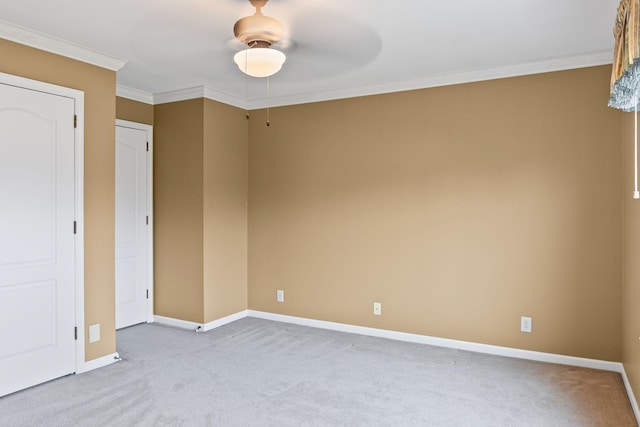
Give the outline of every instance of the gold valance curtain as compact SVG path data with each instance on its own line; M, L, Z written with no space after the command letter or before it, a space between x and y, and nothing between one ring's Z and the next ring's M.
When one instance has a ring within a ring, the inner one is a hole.
M633 111L640 106L637 101L640 96L640 0L622 0L619 6L614 27L614 33L615 43L612 74L611 79L611 95L609 101L609 106L627 111Z

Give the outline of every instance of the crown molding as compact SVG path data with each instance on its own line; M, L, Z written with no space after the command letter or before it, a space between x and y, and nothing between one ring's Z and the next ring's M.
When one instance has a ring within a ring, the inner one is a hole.
M152 93L147 92L125 86L121 85L116 85L116 96L144 103L154 105L154 98Z
M226 92L206 87L204 89L204 97L208 99L230 105L244 110L248 110L250 106L248 104L246 99L242 99Z
M118 71L127 63L126 59L111 55L64 40L6 21L0 19L0 38L6 39L11 41L59 55L94 65L114 71Z
M200 98L204 98L204 86L197 86L195 87L187 88L171 91L157 93L153 94L153 104L155 105L188 100Z
M200 86L158 93L152 95L135 89L122 87L120 96L152 104L160 104L201 98L205 98L243 109L251 110L269 107L277 107L390 93L469 83L575 69L604 65L612 63L611 53L607 50L590 54L561 58L551 59L515 65L463 72L437 75L415 80L396 82L389 84L374 85L317 92L311 92L289 96L271 97L268 102L264 99L255 99L248 102L228 93L205 86Z
M239 108L246 109L247 107L246 102L228 93L207 87L208 86L198 86L189 88L153 94L153 104L161 104L188 100L200 98L204 98L219 102Z
M583 68L608 64L612 64L612 55L610 51L602 51L589 54L562 58L551 59L515 65L463 72L442 74L415 80L396 82L390 84L374 85L318 92L313 92L289 96L271 97L268 103L268 107L275 107L350 98L421 89L499 79L551 72ZM249 109L267 108L267 102L264 98L250 103Z

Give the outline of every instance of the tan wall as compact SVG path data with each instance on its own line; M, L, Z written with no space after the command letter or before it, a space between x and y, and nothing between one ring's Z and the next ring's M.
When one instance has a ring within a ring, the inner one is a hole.
M85 123L84 158L85 250L85 360L90 360L113 353L116 349L115 342L114 242L115 192L114 188L115 92L115 72L4 40L0 39L1 62L0 71L6 73L84 91L85 97ZM88 341L88 324L101 324L101 340L91 345Z
M448 87L272 109L272 127L264 127L263 112L254 112L247 137L244 116L235 109L202 99L154 106L117 98L118 118L155 125L156 314L203 323L246 308L246 226L246 143L250 139L249 166L250 226L249 308L464 340L624 362L634 389L640 388L637 276L638 202L630 201L630 157L625 155L625 192L620 194L620 139L629 153L630 118L626 116L623 136L618 113L606 108L609 66ZM115 352L114 285L114 164L115 72L0 39L0 71L85 91L85 325L102 324L102 341L86 345L86 361ZM620 197L624 200L625 230L623 296L620 291L621 236ZM534 334L518 333L519 315L533 315ZM383 302L383 315L375 318L371 313L371 302ZM286 303L275 304L275 289L286 290Z
M247 308L247 127L244 111L209 100L197 99L188 101L156 105L154 110L154 191L155 239L155 314L203 324Z
M154 111L154 253L155 260L154 313L158 315L195 322L202 323L204 318L203 309L203 164L202 156L203 146L203 99L156 105Z
M205 98L204 103L204 149L203 153L204 175L204 321L208 322L247 309L247 237L248 181L247 158L248 130L244 111Z
M640 396L640 261L640 200L633 200L634 180L633 157L634 153L633 144L634 139L633 120L633 114L626 113L623 119L623 133L622 137L624 176L622 197L624 209L624 246L622 304L622 359L628 377L636 396Z
M154 106L152 105L120 97L116 97L116 118L118 119L130 121L138 123L153 125L154 121Z
M304 317L560 354L620 361L621 271L620 113L606 107L610 67L606 66L415 91L271 109L271 128L264 125L264 112L253 112L249 133L249 308ZM533 316L533 334L518 332L521 315ZM285 303L275 303L275 289L285 289ZM372 302L382 302L382 317L372 315Z

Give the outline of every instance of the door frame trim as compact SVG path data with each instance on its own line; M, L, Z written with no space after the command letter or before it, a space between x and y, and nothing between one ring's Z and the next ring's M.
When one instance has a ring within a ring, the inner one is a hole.
M146 190L146 208L149 219L149 223L146 230L147 256L146 258L147 280L146 286L149 291L149 298L147 299L146 322L150 323L154 322L154 240L153 242L154 232L153 199L153 126L151 125L124 120L116 119L116 127L121 127L144 131L146 132L148 145L148 149L146 157L146 163L147 167L146 176L147 183Z
M4 73L0 73L0 83L69 98L73 99L77 125L74 132L74 213L76 224L76 233L74 237L74 256L75 321L79 338L75 342L75 372L81 372L86 370L85 351L85 335L84 264L84 125L84 92L79 90L61 86Z

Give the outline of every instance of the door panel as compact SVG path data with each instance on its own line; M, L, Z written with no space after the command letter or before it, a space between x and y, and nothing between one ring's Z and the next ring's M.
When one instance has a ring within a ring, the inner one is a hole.
M147 321L147 234L146 213L147 199L147 154L146 150L147 134L142 130L116 126L116 133L116 307L116 329Z
M52 263L55 251L54 239L55 231L55 203L52 203L56 191L55 138L49 138L55 124L51 120L20 107L4 107L0 116L0 125L3 141L3 155L0 159L0 183L4 183L2 194L3 205L9 209L3 209L3 220L0 224L0 234L14 243L0 246L0 268L28 267L35 264ZM20 149L11 148L8 144L20 141Z
M73 226L74 216L74 99L0 83L0 201L0 312L0 396L74 372L75 368L75 309L74 240Z
M45 281L37 283L25 283L13 286L3 286L0 290L0 310L13 318L13 324L23 325L31 322L42 325L29 333L15 334L13 339L4 343L0 349L0 358L8 359L30 351L38 351L52 347L55 343L55 327L56 323L55 314L57 289L55 281ZM4 330L0 335L11 333L11 323L0 325ZM25 311L24 307L31 307Z

